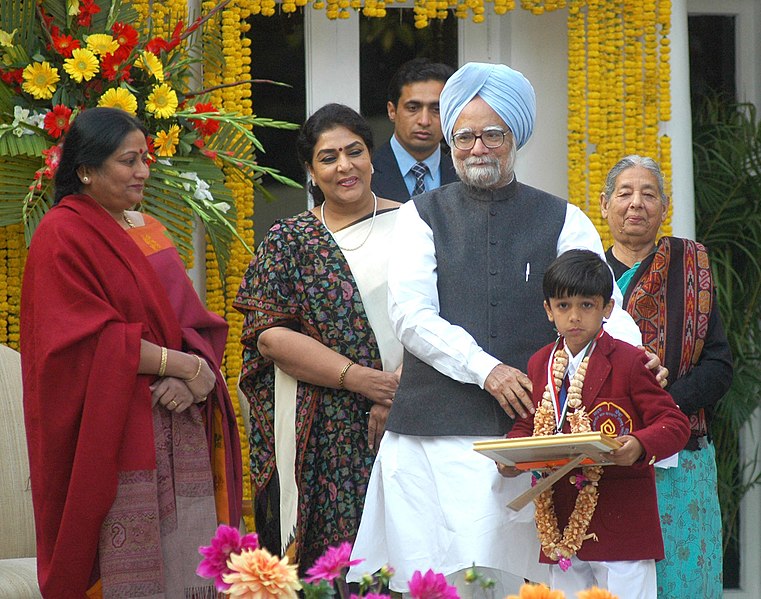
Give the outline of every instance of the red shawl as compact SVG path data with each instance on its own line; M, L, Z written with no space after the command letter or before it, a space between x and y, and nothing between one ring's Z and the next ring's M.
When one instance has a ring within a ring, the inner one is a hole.
M34 236L25 267L21 306L21 347L26 425L37 536L38 577L44 597L82 598L97 576L96 562L101 525L113 503L120 472L156 470L150 385L155 376L138 374L141 338L174 349L182 348L182 330L161 281L139 248L109 214L87 195L67 196L44 217Z
M145 225L127 231L147 257L153 268L159 275L182 329L184 351L201 355L217 374L217 384L204 405L204 418L215 486L217 513L220 522L237 527L240 521L242 501L242 458L236 418L226 382L221 372L221 367L226 345L228 325L222 317L207 310L200 300L186 273L185 266L162 224L148 215L144 215Z

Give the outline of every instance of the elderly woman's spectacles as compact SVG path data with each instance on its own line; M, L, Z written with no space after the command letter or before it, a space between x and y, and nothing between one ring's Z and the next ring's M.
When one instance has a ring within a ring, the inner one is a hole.
M500 129L488 129L477 135L469 131L464 131L453 134L452 139L454 146L460 150L470 150L475 146L476 140L480 139L486 148L493 149L500 148L503 144L506 136L508 132Z

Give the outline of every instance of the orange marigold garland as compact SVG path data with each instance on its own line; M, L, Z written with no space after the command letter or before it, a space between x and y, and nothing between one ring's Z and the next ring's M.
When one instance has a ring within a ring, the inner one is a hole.
M562 534L560 532L554 507L552 488L547 489L535 499L535 521L543 553L566 571L570 566L570 558L575 555L586 539L596 536L587 532L597 504L598 494L598 484L602 474L602 466L588 466L583 468L581 476L571 477L571 481L579 490L574 509ZM553 381L548 382L542 400L534 418L534 436L548 436L557 433L557 422L553 395L554 389L560 389L568 367L568 356L563 348L553 349L551 370ZM567 396L567 404L571 412L567 415L572 433L587 432L591 430L590 419L582 403L581 394L591 351L581 362L570 384Z
M207 306L223 315L229 326L229 330L223 369L233 401L239 428L243 465L244 520L248 530L254 530L252 510L252 495L250 481L250 450L244 422L237 399L237 381L242 365L242 351L240 339L244 317L232 306L239 284L252 257L237 239L230 249L230 255L224 286L215 267L208 269L209 261L207 256ZM246 35L250 27L247 22L249 15L260 9L265 16L272 0L233 0L222 12L220 17L221 27L215 32L209 31L204 38L204 44L209 44L219 49L224 55L224 69L207 63L204 73L204 82L207 87L249 79L251 58L250 41ZM253 223L254 205L253 181L239 177L232 169L224 168L228 178L226 184L231 192L236 205L236 229L249 247L254 245ZM221 105L226 111L252 115L251 88L249 84L215 90L212 94L214 105ZM214 6L215 2L204 2L203 7Z
M0 227L0 312L4 314L9 314L9 304L8 300L9 296L8 278L7 267L8 269L7 252L7 241L8 227ZM0 344L8 345L8 324L7 319L0 325Z
M607 171L624 155L634 153L651 156L670 165L670 143L659 131L660 125L670 119L670 56L671 0L568 0L568 200L587 213L599 232L605 248L613 243L610 232L599 211L598 197ZM523 0L522 5L533 12L549 10L549 3L538 0ZM667 189L671 184L671 173L664 170ZM664 234L669 227L661 229Z
M19 318L20 310L20 300L22 273L27 254L25 241L23 224L17 224L6 227L6 275L7 297L7 344L18 351L20 343L20 322Z
M568 131L567 148L568 196L569 202L579 207L586 202L587 195L586 158L586 111L587 95L586 72L585 23L584 0L570 0L567 19L568 45L567 93L568 111L567 121Z

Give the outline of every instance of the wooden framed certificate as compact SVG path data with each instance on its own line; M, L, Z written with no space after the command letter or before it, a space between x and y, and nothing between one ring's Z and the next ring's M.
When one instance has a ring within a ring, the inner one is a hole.
M524 470L541 470L560 467L580 456L584 456L578 465L612 465L607 453L622 446L621 443L597 431L581 433L561 434L546 436L509 439L503 438L474 442L474 450L498 462Z

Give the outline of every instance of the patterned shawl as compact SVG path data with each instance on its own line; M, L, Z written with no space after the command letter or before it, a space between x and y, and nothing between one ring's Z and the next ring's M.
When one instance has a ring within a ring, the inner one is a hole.
M256 255L244 277L234 304L245 316L242 338L244 349L240 386L251 405L251 441L252 481L256 494L266 488L275 471L274 430L274 364L259 354L256 345L257 337L262 331L275 326L289 327L313 338L359 364L378 369L382 368L380 352L373 331L368 322L359 292L350 269L332 236L309 211L275 223L259 247ZM369 400L344 390L321 387L301 382L298 386L296 414L296 479L300 479L315 414L320 405L339 397L345 397L345 404L358 406L362 413L370 408ZM263 532L263 523L257 519L257 532ZM367 448L355 448L359 452L365 452ZM279 531L273 534L279 540Z
M662 237L659 241L655 252L642 261L624 297L624 304L642 332L644 346L659 356L663 365L669 369L670 375L675 380L685 375L699 360L706 337L713 300L713 282L707 253L703 245L690 240L672 237ZM694 434L706 434L705 413L701 410L690 420Z

